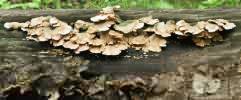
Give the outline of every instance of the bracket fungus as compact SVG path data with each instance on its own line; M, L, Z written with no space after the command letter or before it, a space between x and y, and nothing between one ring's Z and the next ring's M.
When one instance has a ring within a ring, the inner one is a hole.
M141 50L145 52L161 52L161 48L167 46L167 40L170 36L185 37L191 38L195 45L202 47L209 45L213 42L222 41L223 39L221 32L226 30L230 30L236 27L235 24L223 19L209 19L211 20L197 22L196 24L190 24L183 20L177 21L177 22L170 20L166 22L155 19L151 16L148 16L136 19L128 20L124 21L114 12L121 7L117 6L112 7L108 7L104 8L95 16L89 19L93 22L88 22L81 20L77 20L72 26L60 20L55 17L49 16L44 17L44 16L34 18L24 23L14 22L8 22L3 25L7 29L20 29L23 31L27 32L27 39L41 42L44 41L48 41L54 46L62 46L69 49L73 50L77 55L83 51L88 51L92 53L99 53L105 55L118 55L124 50L129 48L133 48L137 50Z

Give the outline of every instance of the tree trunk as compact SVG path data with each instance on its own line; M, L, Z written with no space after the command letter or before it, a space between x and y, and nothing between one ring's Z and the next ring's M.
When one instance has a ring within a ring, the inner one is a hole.
M69 23L71 23L79 19L89 21L89 18L97 13L97 10L74 10L68 9L66 10L0 10L0 80L11 79L8 77L16 77L10 75L18 75L23 74L35 76L35 74L30 74L30 72L42 70L44 74L51 72L65 76L70 74L65 74L66 70L77 70L72 66L79 66L86 62L86 60L91 61L88 65L88 71L101 74L112 73L119 73L122 75L141 73L146 73L139 76L144 76L149 73L152 74L164 72L176 72L178 67L184 67L194 71L197 66L207 65L210 66L225 66L221 68L236 68L240 65L241 35L241 9L224 9L202 10L131 10L119 11L118 14L122 19L132 19L150 15L163 21L168 20L185 20L188 22L194 22L202 20L214 19L221 18L229 20L238 26L229 35L225 36L225 41L214 45L203 48L197 47L186 41L172 40L162 52L158 53L150 53L144 54L140 51L130 50L125 51L121 55L113 57L91 54L86 52L76 55L69 51L62 48L55 48L46 43L39 43L32 41L25 40L25 33L17 31L8 31L3 28L3 23L15 21L22 22L26 21L34 17L51 15ZM225 74L225 82L227 82L227 88L223 91L226 96L237 94L232 92L234 88L237 84L234 82L239 77L237 71L233 69L229 69ZM188 93L184 96L190 96L195 100L204 99L201 97L195 97L191 92L185 91ZM7 87L13 80L8 80L1 83L2 88ZM187 84L190 81L186 80ZM241 89L237 90L241 92Z

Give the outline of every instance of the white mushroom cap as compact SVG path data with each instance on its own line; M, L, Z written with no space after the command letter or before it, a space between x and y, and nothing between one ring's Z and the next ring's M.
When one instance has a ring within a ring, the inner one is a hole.
M236 27L237 26L233 23L227 23L222 27L226 30L230 30Z
M9 29L18 29L22 27L25 27L29 24L25 23L13 22L6 22L8 23L4 23L4 28Z
M209 32L214 32L218 31L220 27L218 25L209 23L207 25L206 23L205 29Z

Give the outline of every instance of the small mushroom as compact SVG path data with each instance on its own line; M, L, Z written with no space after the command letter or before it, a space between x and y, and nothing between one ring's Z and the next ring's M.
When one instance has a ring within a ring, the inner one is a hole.
M115 6L110 6L103 8L102 9L101 13L112 13L121 8L119 7L121 6L117 5Z
M208 39L202 38L194 38L192 39L195 44L196 45L200 47L206 47L204 46L210 45L211 41L211 39L206 38Z
M112 6L114 7L109 7L103 8L102 12L101 10L99 14L95 16L90 18L91 21L93 22L108 21L115 21L117 19L117 15L115 15L114 11L117 9L119 9L119 6Z

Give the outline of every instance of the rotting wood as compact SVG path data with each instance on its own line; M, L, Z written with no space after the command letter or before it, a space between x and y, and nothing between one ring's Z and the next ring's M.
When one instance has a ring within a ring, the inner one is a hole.
M240 88L237 86L240 73L237 72L236 68L240 62L239 61L241 45L241 9L221 9L213 10L138 10L120 11L119 14L122 18L130 19L134 18L138 18L142 16L151 15L155 18L159 18L161 20L168 20L172 19L177 20L183 19L192 22L214 18L223 18L235 23L237 27L232 33L232 34L225 37L225 42L204 48L195 47L187 41L175 41L170 43L166 50L160 53L152 53L144 54L130 50L117 57L109 57L98 55L94 55L83 53L79 55L74 55L71 53L62 52L61 48L54 48L47 44L43 43L36 43L32 41L28 41L24 39L24 34L16 31L7 31L2 28L4 22L13 21L25 21L31 18L43 15L50 15L55 16L63 21L72 22L76 21L78 19L82 19L86 20L96 14L97 10L59 10L37 11L30 11L6 10L0 11L0 56L1 68L14 67L18 67L29 66L36 67L44 65L52 66L51 68L55 69L60 67L61 65L63 69L73 66L70 62L79 62L84 59L90 61L89 68L89 72L108 73L113 73L120 72L122 75L113 75L119 77L123 75L132 75L132 72L139 73L156 73L172 71L176 72L177 68L183 68L188 71L193 72L197 71L197 67L207 65L212 68L212 66L220 67L225 69L223 73L224 75L223 81L225 86L215 95L207 96L200 95L195 94L190 86L191 81L188 75L184 77L186 86L182 89L175 95L183 96L183 100L188 97L195 100L206 99L221 99L219 98L228 99L239 98ZM66 56L73 56L72 58L76 61L66 60L67 65L62 62L69 57ZM164 98L171 98L171 93L165 96ZM10 79L3 76L1 76L1 79ZM145 77L145 74L141 75L135 75L138 76ZM179 94L181 90L185 94ZM229 94L230 91L231 97L227 97Z

